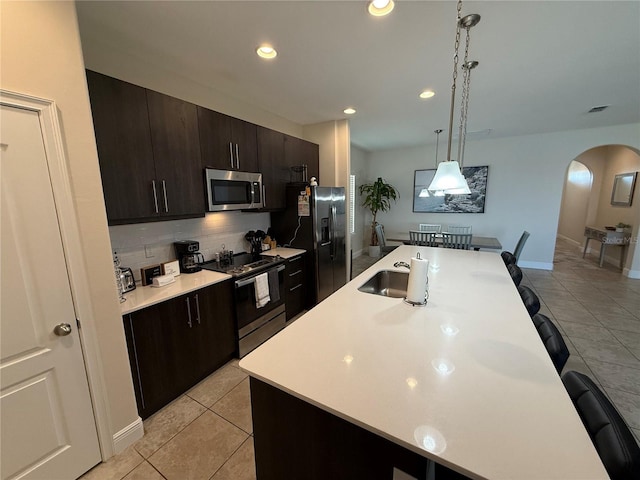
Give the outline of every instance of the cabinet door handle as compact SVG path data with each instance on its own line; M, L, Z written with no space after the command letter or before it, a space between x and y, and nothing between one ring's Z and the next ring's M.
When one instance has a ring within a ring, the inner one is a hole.
M233 149L233 145L232 142L229 142L230 157L230 161L231 169L235 168L234 167Z
M296 287L290 288L290 292L291 292L303 286L301 285L303 284L297 284L299 285L294 286Z
M165 180L162 180L163 194L164 196L165 212L169 212L167 196L166 184Z
M236 162L236 166L238 170L240 169L239 160L239 150L237 142L235 145Z
M196 308L196 315L197 315L196 319L199 325L200 324L201 324L200 314L199 299L198 294L195 294Z
M292 277L297 275L303 272L301 271L303 270L298 270L294 272L289 274L289 277Z
M155 212L158 213L159 213L158 204L157 193L156 184L155 180L152 180L153 194L154 198Z
M190 303L188 296L185 300L187 305L188 321L189 328L192 328L192 321Z

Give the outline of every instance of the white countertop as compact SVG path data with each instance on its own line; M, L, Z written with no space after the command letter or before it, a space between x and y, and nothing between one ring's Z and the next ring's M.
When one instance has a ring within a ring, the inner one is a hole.
M289 248L283 247L277 247L277 248L261 252L261 255L268 256L276 256L278 255L285 259L289 259L306 252L306 250L302 249Z
M154 287L137 285L136 289L130 292L124 294L126 301L120 304L121 308L121 314L124 315L170 299L208 286L228 279L233 278L229 275L205 270L189 274L183 273L176 277L176 282L162 287Z
M420 454L474 478L509 479L584 479L608 478L596 452L529 317L500 257L494 253L408 246L402 245L240 361L240 367L252 376ZM392 265L398 260L409 262L417 251L430 260L430 298L426 307L412 307L398 299L362 293L356 289L380 269L408 271Z

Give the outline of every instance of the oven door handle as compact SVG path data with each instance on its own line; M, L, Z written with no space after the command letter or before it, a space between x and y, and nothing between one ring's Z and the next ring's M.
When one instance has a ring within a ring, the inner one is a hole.
M256 275L253 276L248 278L247 279L235 281L235 288L240 288L247 285L254 283ZM284 270L285 266L284 265L280 265L275 269L279 272ZM271 270L270 268L267 272Z

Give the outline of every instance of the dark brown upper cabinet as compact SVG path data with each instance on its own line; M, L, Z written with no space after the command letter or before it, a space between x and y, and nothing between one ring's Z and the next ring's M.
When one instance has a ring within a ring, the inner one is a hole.
M263 177L263 205L265 210L275 210L284 209L286 205L285 197L286 185L290 180L290 173L289 168L285 161L284 144L285 134L263 127L258 127L258 145L259 167Z
M211 167L224 170L236 170L258 172L257 125L199 106L197 107L200 138L200 145L203 167Z
M313 177L319 178L319 146L314 143L295 137L289 135L285 135L284 159L289 169L307 165L307 182ZM291 176L292 181L293 179L303 181L295 172Z
M86 71L108 220L110 225L203 216L205 209L203 171L200 157L196 105L94 72Z
M147 98L151 136L157 181L162 194L159 200L161 212L167 215L196 215L204 213L204 184L199 142L197 111L196 105L147 89Z
M155 166L153 155L145 89L92 71L87 71L87 77L104 194L107 215L110 224L115 221L152 217L156 215L152 181L155 180Z

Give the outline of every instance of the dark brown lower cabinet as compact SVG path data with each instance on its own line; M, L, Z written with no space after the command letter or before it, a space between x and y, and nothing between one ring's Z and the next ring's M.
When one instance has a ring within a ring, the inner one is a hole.
M232 304L232 285L229 280L166 301L123 316L131 369L139 414L144 419L158 410L224 364L235 355L236 343Z
M307 283L305 265L305 254L288 259L286 266L286 294L285 299L286 305L287 321L291 320L297 315L303 311L305 307L305 303Z
M419 480L431 478L427 473L432 468L436 480L464 480L468 477L435 463L430 464L426 458L414 452L306 402L266 383L251 377L250 382L257 480L303 479L308 480L389 480L394 478L394 467Z

